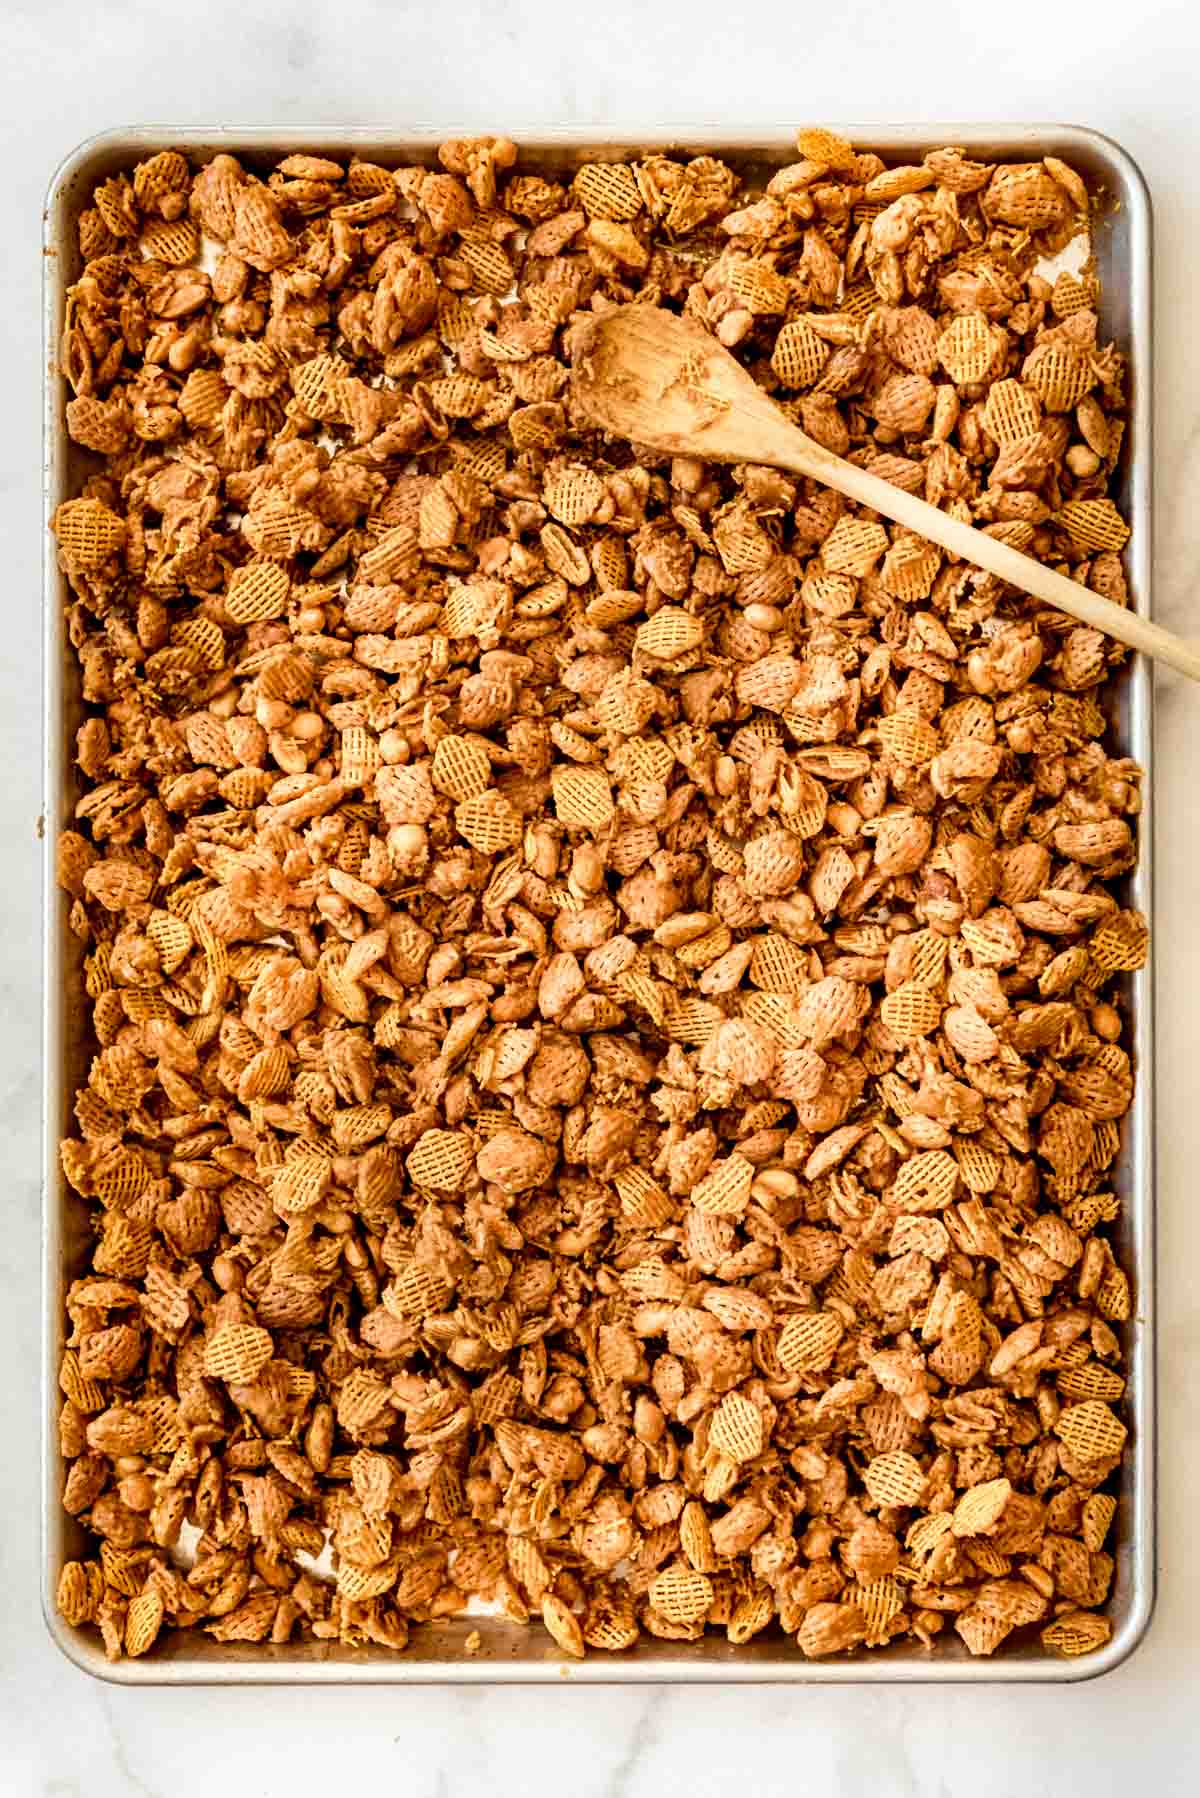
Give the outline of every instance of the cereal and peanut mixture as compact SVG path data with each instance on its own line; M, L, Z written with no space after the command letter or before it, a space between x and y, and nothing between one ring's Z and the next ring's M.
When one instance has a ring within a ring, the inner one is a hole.
M269 172L165 152L100 186L84 215L62 354L69 435L96 459L54 522L87 715L75 747L83 793L59 851L97 1039L62 1168L93 1218L91 1270L70 1285L60 1427L67 1505L96 1551L62 1571L59 1608L116 1654L144 1654L164 1629L200 1628L221 1641L405 1644L411 1624L494 1603L510 1619L540 1619L566 1654L782 1628L809 1657L954 1632L979 1656L1020 1630L1069 1655L1104 1643L1129 1279L1113 1255L1111 1169L1133 1085L1116 988L1146 957L1146 926L1113 892L1133 861L1140 771L1106 752L1098 691L1125 651L816 485L758 465L724 468L597 438L573 415L570 364L583 320L633 298L702 320L818 441L1124 602L1123 523L1105 492L1122 442L1122 354L1099 340L1091 263L1049 280L1037 270L1088 227L1088 191L1061 161L985 166L948 147L900 168L815 129L762 189L716 159L654 156L546 178L502 136L443 144L433 169L291 155Z

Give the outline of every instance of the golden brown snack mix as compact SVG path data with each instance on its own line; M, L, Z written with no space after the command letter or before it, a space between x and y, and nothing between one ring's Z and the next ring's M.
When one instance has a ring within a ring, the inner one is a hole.
M94 1220L92 1267L69 1286L60 1425L66 1495L92 1547L61 1573L59 1610L131 1656L178 1628L251 1644L303 1636L403 1649L410 1626L488 1603L545 1627L566 1655L781 1627L811 1657L956 1631L975 1655L1026 1629L1066 1656L1103 1644L1129 1283L1109 1237L1119 1207L1107 1183L1133 1087L1117 983L1146 959L1146 925L1117 896L1134 859L1140 771L1106 751L1098 692L1123 650L821 488L768 468L665 458L588 434L573 417L569 364L579 321L626 301L683 309L715 333L818 441L1124 602L1124 524L1106 493L1122 442L1123 357L1098 336L1092 268L1048 280L1037 266L1088 228L1086 189L1062 162L979 165L951 147L899 168L815 128L762 192L711 156L583 166L563 180L524 165L503 136L447 143L431 169L292 157L256 173L225 154L196 169L169 150L104 183L85 212L62 350L69 434L96 459L54 521L86 714L76 742L82 794L58 855L93 1009L95 1052L62 1168Z

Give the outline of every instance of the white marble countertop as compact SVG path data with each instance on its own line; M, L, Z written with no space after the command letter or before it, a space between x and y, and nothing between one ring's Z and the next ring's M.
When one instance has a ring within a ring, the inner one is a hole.
M570 1793L573 1798L703 1798L738 1786L759 1798L800 1791L840 1798L1076 1798L1143 1790L1164 1798L1195 1792L1200 1741L1200 1570L1193 1504L1200 1477L1200 1214L1190 1180L1200 1161L1194 1008L1200 977L1195 891L1200 872L1200 708L1179 679L1160 683L1158 721L1159 1188L1161 1357L1160 1598L1148 1639L1127 1664L1103 1681L1067 1688L757 1688L120 1690L89 1680L62 1659L45 1634L36 1598L39 909L39 653L40 211L50 169L85 134L128 123L357 122L386 130L417 122L501 129L574 121L616 130L701 121L1064 120L1095 126L1122 141L1142 165L1154 197L1157 243L1157 617L1177 630L1200 636L1200 462L1200 203L1196 181L1195 73L1200 31L1196 0L1014 0L966 8L936 0L768 0L754 8L697 0L608 0L584 11L566 1L257 0L92 0L7 0L0 85L0 223L4 248L7 424L0 441L0 505L6 560L0 685L0 839L5 845L7 915L0 936L0 1150L9 1173L0 1280L0 1790L11 1798L309 1798L353 1781L419 1798Z

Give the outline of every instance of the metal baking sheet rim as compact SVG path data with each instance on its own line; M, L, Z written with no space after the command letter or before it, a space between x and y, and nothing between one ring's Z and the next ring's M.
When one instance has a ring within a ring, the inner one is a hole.
M69 1101L70 1000L79 996L66 974L66 908L54 882L54 845L70 804L61 581L48 532L44 557L44 856L42 1507L41 1526L42 1608L49 1634L69 1661L89 1674L123 1685L262 1684L717 1683L828 1684L1078 1682L1111 1672L1138 1647L1152 1619L1156 1578L1153 977L1149 967L1130 980L1133 1047L1139 1077L1122 1155L1124 1253L1134 1272L1137 1309L1128 1329L1128 1417L1133 1436L1120 1487L1113 1638L1096 1654L1069 1662L1032 1649L975 1661L955 1642L929 1652L900 1645L867 1657L806 1663L787 1639L760 1638L737 1650L717 1637L692 1646L648 1641L627 1657L592 1656L580 1663L564 1661L542 1631L482 1618L420 1627L405 1655L324 1645L219 1645L195 1632L179 1632L151 1659L107 1664L96 1636L71 1629L57 1614L53 1597L71 1523L60 1506L62 1471L55 1424L69 1197L59 1169L57 1147ZM1090 129L1064 125L876 125L841 125L852 140L908 156L947 142L984 157L1063 155L1102 179L1117 201L1097 236L1110 330L1129 345L1133 378L1124 498L1134 529L1128 558L1134 606L1144 616L1151 612L1151 207L1144 176L1121 145ZM75 246L72 226L81 194L110 171L168 146L200 154L224 150L259 157L301 146L316 153L375 155L393 162L428 160L441 139L470 132L460 126L418 126L393 136L374 128L296 127L141 127L109 131L86 140L65 159L51 179L45 209L44 343L45 375L44 495L46 520L68 492L69 455L57 369L58 342ZM706 125L607 137L598 126L541 127L520 140L526 160L568 164L589 158L685 148L756 162L783 162L795 155L790 129ZM1141 821L1140 863L1130 883L1130 900L1152 919L1152 679L1148 662L1137 657L1118 698L1124 748L1146 767L1148 803ZM483 1654L449 1653L473 1626L485 1635Z

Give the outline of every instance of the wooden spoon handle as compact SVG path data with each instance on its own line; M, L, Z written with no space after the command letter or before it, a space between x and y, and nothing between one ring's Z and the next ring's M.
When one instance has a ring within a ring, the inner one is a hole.
M1162 661L1200 682L1200 650L1148 620L1087 589L1010 546L879 477L827 451L795 427L785 428L781 420L770 447L781 453L761 456L764 461L781 462L785 454L788 468L815 479L904 526L946 550L1135 649Z

